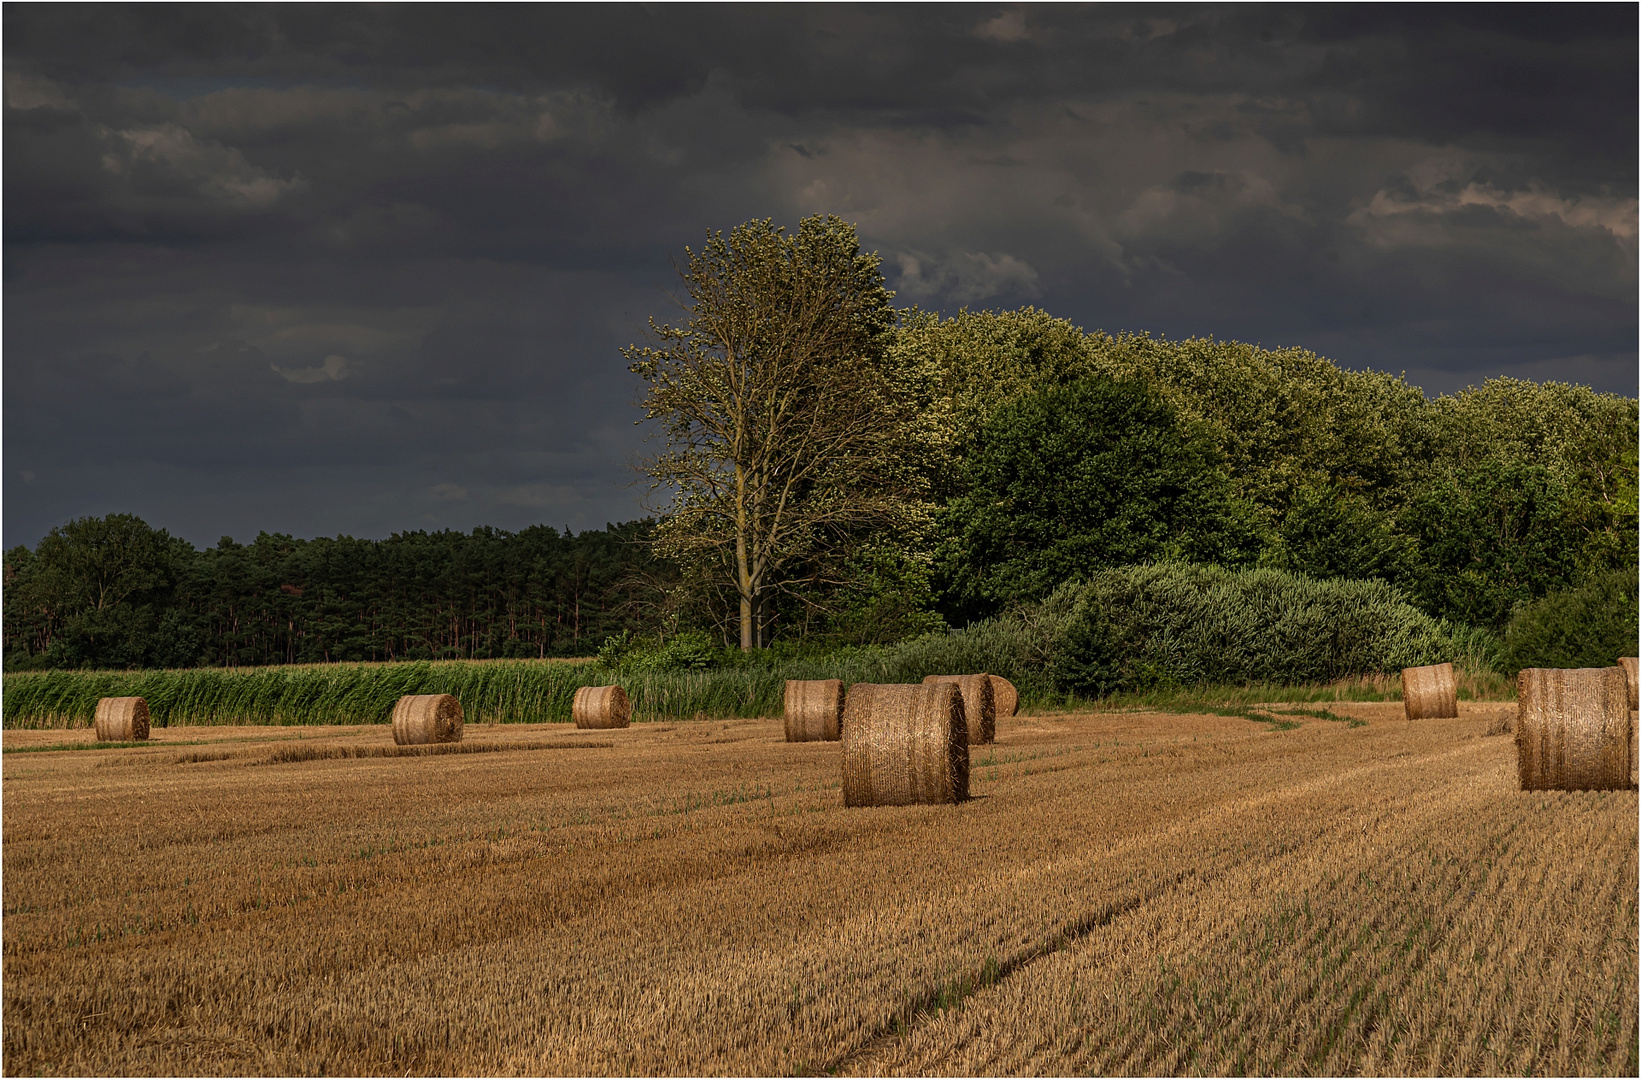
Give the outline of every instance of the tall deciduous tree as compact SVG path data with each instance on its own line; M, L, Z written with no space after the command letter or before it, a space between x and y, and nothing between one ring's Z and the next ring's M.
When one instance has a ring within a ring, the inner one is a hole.
M710 235L701 252L686 250L679 304L688 317L681 326L650 324L657 344L630 347L623 353L647 386L642 406L668 442L665 451L642 463L656 490L671 493L671 505L657 532L659 552L728 586L738 602L740 643L746 651L766 644L774 597L814 584L816 575L840 574L852 537L915 519L910 466L895 450L903 437L904 397L885 364L885 351L896 320L875 253L862 253L853 226L832 216L804 218L794 236L764 219Z

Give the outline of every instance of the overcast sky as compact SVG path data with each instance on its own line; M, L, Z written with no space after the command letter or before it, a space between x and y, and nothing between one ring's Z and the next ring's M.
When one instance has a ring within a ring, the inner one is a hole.
M830 212L856 223L903 303L944 311L1036 305L1086 327L1306 346L1347 366L1403 372L1433 395L1501 374L1570 380L1633 396L1637 385L1637 7L1094 7L296 6L292 7L15 5L5 4L3 543L30 543L70 517L127 510L200 545L267 532L378 537L408 529L604 525L642 512L629 462L644 446L621 349L669 311L674 261L712 229Z

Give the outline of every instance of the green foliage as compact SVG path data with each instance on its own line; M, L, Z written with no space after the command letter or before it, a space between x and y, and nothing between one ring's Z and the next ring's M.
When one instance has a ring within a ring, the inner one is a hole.
M888 357L901 387L916 407L909 413L909 452L915 455L915 466L928 478L933 497L942 502L961 492L963 468L983 429L998 409L1043 387L1095 374L1087 337L1077 326L1030 307L1016 311L962 312L949 319L916 310L906 313L889 349Z
M1019 311L964 312L947 319L918 312L907 319L892 350L905 370L917 373L922 393L922 421L931 472L950 481L934 485L937 496L950 497L961 466L987 422L1004 405L1050 386L1092 376L1142 383L1169 403L1184 421L1201 425L1220 455L1239 493L1277 522L1298 488L1339 486L1370 495L1374 504L1402 489L1430 453L1430 425L1423 393L1398 378L1374 372L1352 372L1303 349L1267 350L1254 345L1203 338L1169 341L1143 334L1086 333L1065 321L1028 307Z
M111 514L104 518L84 517L53 529L32 552L22 547L7 553L5 615L7 652L20 652L26 666L46 667L70 665L92 655L107 663L136 666L169 660L176 622L162 617L193 548L129 514Z
M1295 489L1278 528L1278 538L1262 559L1267 564L1316 577L1374 579L1396 582L1409 580L1419 555L1416 541L1400 532L1390 514L1377 508L1362 495L1337 483L1325 485L1301 485Z
M619 667L627 655L632 651L634 644L631 632L624 628L619 635L611 635L604 640L597 652L597 661L601 666L613 670Z
M1510 620L1505 634L1501 665L1509 674L1528 667L1602 667L1614 665L1619 657L1636 655L1641 628L1638 624L1638 581L1635 569L1603 572L1576 587L1551 593L1536 602L1519 607Z
M1012 602L1042 598L1061 582L1106 567L1160 559L1183 559L1241 564L1252 560L1259 548L1250 510L1234 496L1212 444L1195 428L1179 423L1175 410L1139 383L1090 378L1050 387L1003 406L985 423L963 478L964 493L951 500L940 519L947 540L942 550L950 606L964 614L993 612Z
M1212 683L1271 682L1281 684L1326 681L1446 659L1452 642L1438 622L1413 607L1399 591L1383 582L1317 579L1264 568L1238 572L1211 566L1164 564L1107 570L1091 576L1063 630L1052 665L1055 682L1062 690L1084 696Z
M1268 350L1255 345L1204 338L1170 341L1144 334L1092 335L1089 346L1095 368L1115 377L1141 379L1177 407L1183 417L1205 424L1240 493L1277 520L1300 489L1338 487L1362 494L1378 507L1393 506L1430 453L1428 406L1423 394L1400 378L1381 373L1350 371L1299 347Z
M1403 522L1418 542L1418 573L1414 589L1424 608L1469 623L1500 627L1516 605L1565 587L1577 576L1586 524L1564 481L1542 465L1517 460L1489 458L1474 464L1443 469L1413 495L1403 513Z
M1457 669L1468 673L1470 677L1485 682L1491 677L1502 677L1503 640L1492 629L1442 620L1451 644L1448 659ZM1460 686L1460 699L1464 700L1464 687ZM1515 695L1512 688L1508 696Z
M1637 561L1637 401L1564 384L1495 379L1457 394L1430 399L1401 379L1376 372L1351 372L1302 349L1271 350L1236 342L1090 333L1030 308L1014 312L962 312L949 319L917 312L907 319L891 351L920 394L918 440L933 492L949 503L966 495L966 473L991 451L981 433L1004 410L1049 388L1090 376L1142 383L1173 408L1180 422L1205 433L1260 542L1259 563L1325 577L1379 578L1405 589L1432 615L1500 631L1513 606L1607 569L1634 567ZM953 578L959 594L946 597L947 609L969 614L967 586Z
M1637 566L1637 402L1565 384L1496 379L1430 404L1431 468L1410 490L1401 514L1404 529L1418 541L1418 568L1411 587L1427 609L1447 617L1500 629L1517 606L1565 589L1602 571L1632 569Z
M933 609L936 597L930 558L920 550L922 541L895 543L905 537L887 537L887 542L864 544L843 562L837 584L817 580L790 591L789 612L776 623L776 632L788 642L801 641L817 646L884 645L947 629L945 622Z
M709 635L700 630L687 630L662 640L649 641L633 638L625 632L619 637L610 637L599 651L598 659L601 666L620 672L651 671L661 672L705 669L718 665L722 651Z

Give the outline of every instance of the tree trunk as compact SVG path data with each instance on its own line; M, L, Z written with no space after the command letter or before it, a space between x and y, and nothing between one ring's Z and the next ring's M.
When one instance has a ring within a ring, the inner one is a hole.
M758 646L755 639L756 625L755 594L747 547L747 535L749 527L746 508L747 494L747 480L743 469L737 463L736 470L736 585L740 600L740 632L741 648L743 652L751 652Z

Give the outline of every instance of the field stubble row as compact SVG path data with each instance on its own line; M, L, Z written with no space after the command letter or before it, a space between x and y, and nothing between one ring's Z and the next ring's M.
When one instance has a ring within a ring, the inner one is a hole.
M1511 739L1488 736L1509 706L1466 704L1459 720L1406 723L1397 704L1339 707L1365 726L1306 716L1291 730L1219 715L1098 714L1016 718L974 754L973 800L959 807L842 808L837 743L785 744L778 721L740 719L579 733L556 726L468 727L467 741L509 748L428 758L329 757L327 748L369 746L383 730L169 729L150 748L4 755L5 1057L7 1073L370 1072L614 1073L991 1072L1636 1072L1636 794L1518 792ZM74 732L6 732L7 751L74 741Z

